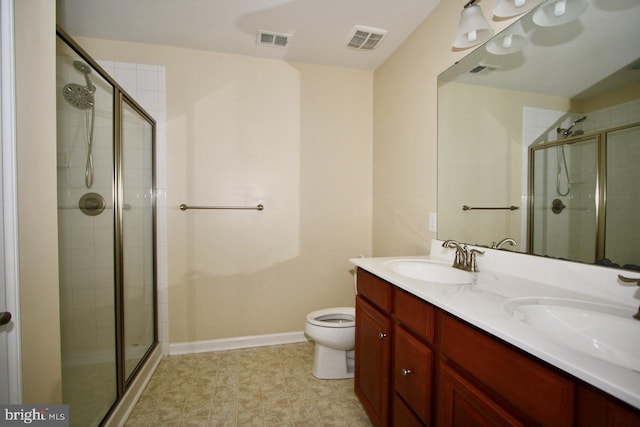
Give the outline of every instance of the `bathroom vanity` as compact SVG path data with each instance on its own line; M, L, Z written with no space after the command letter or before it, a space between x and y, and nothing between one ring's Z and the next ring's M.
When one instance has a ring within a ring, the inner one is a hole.
M450 255L434 241L431 257L353 259L357 266L355 390L375 426L528 425L559 426L640 426L640 375L632 361L615 363L585 353L578 347L559 342L527 323L525 311L512 308L534 295L539 302L577 301L602 302L597 290L581 294L572 288L537 282L501 271L504 261L512 265L511 254L488 250L486 263L497 269L470 273L455 270L449 277ZM566 263L549 267L550 275L567 282L572 273L559 273L554 269L597 268ZM598 275L610 275L616 272L600 268L594 280L600 282ZM525 273L536 266L515 266L510 267ZM622 306L626 293L620 300L610 299L611 306ZM626 290L629 296L629 313L633 312L631 292Z

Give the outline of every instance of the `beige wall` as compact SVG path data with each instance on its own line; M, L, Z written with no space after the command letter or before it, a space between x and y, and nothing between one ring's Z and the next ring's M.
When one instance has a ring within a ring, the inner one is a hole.
M428 254L431 239L435 238L437 234L429 232L429 212L437 211L437 76L471 50L453 51L451 45L457 26L463 2L442 1L407 40L374 74L374 149L373 208L373 240L374 256ZM488 0L479 4L487 18L491 19L495 1ZM490 22L497 33L513 20Z
M61 376L57 244L56 127L55 82L55 3L48 0L17 0L15 6L17 158L19 242L20 310L23 402L35 404L61 403Z
M369 72L175 48L87 39L77 40L96 59L165 65L166 69L167 130L167 198L169 293L169 341L175 343L303 330L306 314L312 310L341 305L353 306L354 293L348 258L371 253L371 161L373 74ZM252 205L262 201L265 211L180 211L177 205Z
M640 84L635 84L613 92L607 92L606 94L589 98L582 101L581 106L581 112L588 112L614 106L623 103L631 101L640 98Z
M439 87L439 98L438 137L447 142L438 147L439 182L438 187L438 209L448 215L439 215L438 234L442 238L488 245L510 235L519 240L522 230L522 211L484 211L464 212L461 206L518 206L522 209L527 209L523 203L523 173L528 172L522 158L527 159L527 153L523 151L523 109L527 107L549 109L559 111L570 111L571 101L565 98L548 96L532 93L448 82ZM522 242L519 243L518 249L522 249Z

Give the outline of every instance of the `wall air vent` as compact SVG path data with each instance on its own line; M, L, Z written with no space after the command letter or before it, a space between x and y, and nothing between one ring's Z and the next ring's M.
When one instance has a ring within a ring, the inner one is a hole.
M377 47L383 39L388 31L376 28L357 25L350 32L345 44L349 47L360 50L371 50Z
M257 32L257 36L256 43L259 45L267 46L285 48L288 44L292 34L286 34L270 32L260 30Z

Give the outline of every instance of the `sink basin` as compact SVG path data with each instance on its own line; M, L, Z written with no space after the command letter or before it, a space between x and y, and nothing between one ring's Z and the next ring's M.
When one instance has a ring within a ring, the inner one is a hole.
M393 260L385 262L385 266L395 273L401 276L413 279L444 284L469 284L474 282L474 273L452 268L449 263L440 262L431 260Z
M507 314L535 330L550 340L591 356L640 372L640 321L633 319L634 310L626 307L581 300L554 298L516 298L506 302L503 307Z

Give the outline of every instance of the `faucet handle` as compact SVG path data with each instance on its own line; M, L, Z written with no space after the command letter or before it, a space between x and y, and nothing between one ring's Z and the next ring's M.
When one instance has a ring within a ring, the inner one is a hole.
M470 271L474 272L478 272L479 270L477 263L477 254L483 255L485 252L481 250L473 248L469 252L469 265Z
M634 278L626 277L622 275L619 274L618 277L619 281L625 286L632 286L637 285L635 286L640 286L640 278Z

